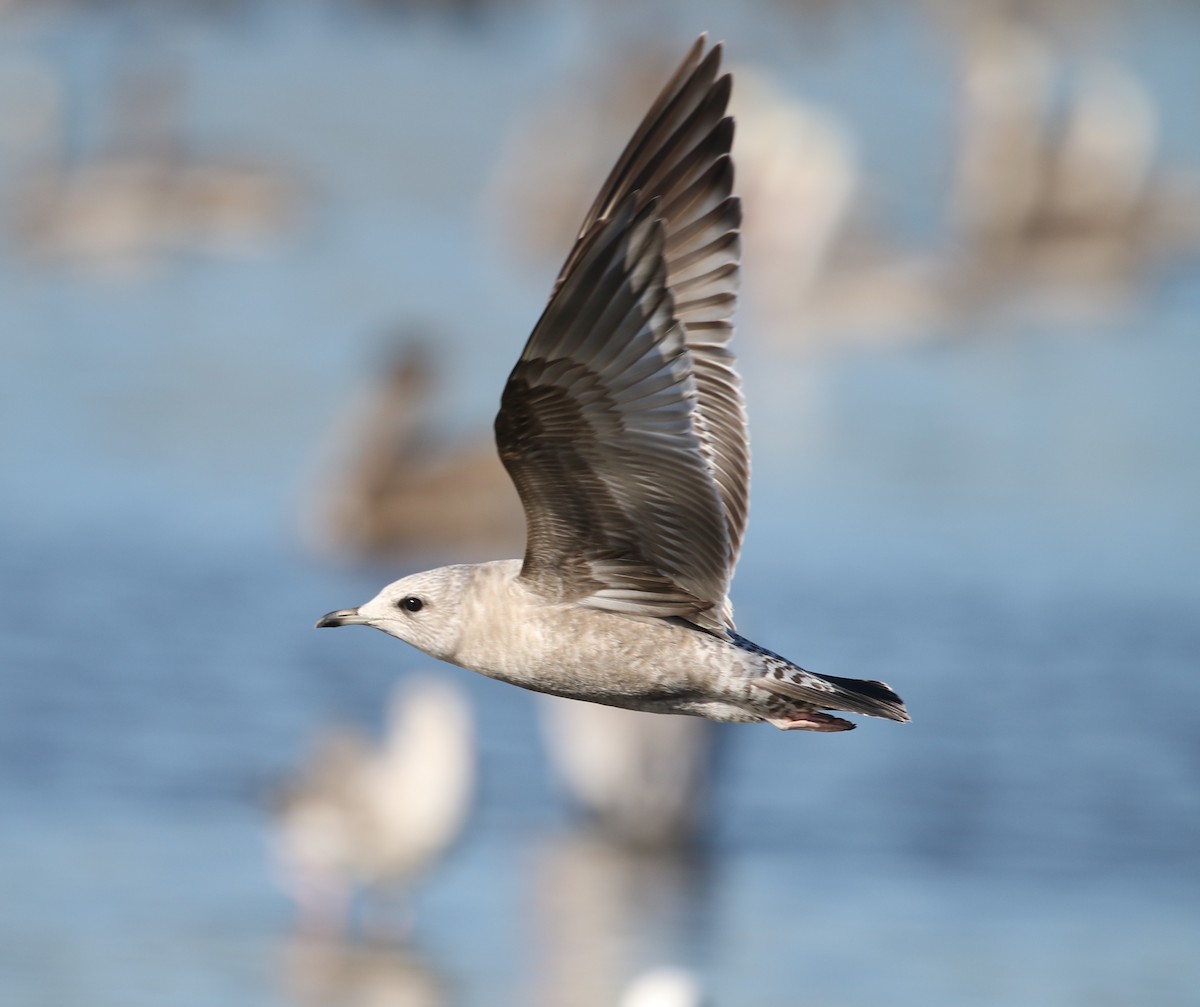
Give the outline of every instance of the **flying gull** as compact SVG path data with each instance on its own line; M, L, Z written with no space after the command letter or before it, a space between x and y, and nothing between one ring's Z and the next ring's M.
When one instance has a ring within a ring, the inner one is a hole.
M440 659L534 691L636 710L694 715L725 722L767 722L785 730L841 731L856 725L822 711L832 710L909 721L903 701L883 683L813 674L736 634L728 592L748 514L749 453L743 397L729 348L738 277L740 202L733 194L733 119L726 114L732 78L718 73L722 49L701 35L655 101L593 202L545 308L504 388L494 428L499 455L517 489L526 515L527 541L524 559L442 567L395 581L364 605L323 615L316 626L369 625Z

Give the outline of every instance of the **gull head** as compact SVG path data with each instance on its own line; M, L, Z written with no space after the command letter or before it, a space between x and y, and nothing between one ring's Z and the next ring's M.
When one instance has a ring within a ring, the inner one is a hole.
M370 626L402 640L438 659L449 660L456 649L462 625L463 611L462 599L469 577L469 566L448 566L412 575L389 584L374 598L357 608L337 610L322 616L316 623L317 628L357 625Z

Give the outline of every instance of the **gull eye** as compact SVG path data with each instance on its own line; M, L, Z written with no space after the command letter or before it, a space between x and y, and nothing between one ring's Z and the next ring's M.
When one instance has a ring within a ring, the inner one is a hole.
M414 596L406 596L398 602L398 607L407 612L415 613L421 610L425 606L421 598Z

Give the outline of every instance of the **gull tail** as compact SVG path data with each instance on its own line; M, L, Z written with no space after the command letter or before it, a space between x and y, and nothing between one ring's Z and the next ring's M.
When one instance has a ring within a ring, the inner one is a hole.
M837 709L885 718L904 723L911 722L903 700L887 684L877 680L862 680L817 674L817 678L829 683L837 689L840 702Z
M767 711L763 718L783 730L843 731L855 728L853 723L817 711L833 710L879 717L907 723L910 719L902 699L883 682L872 680L860 680L813 673L795 665L783 657L730 631L730 640L740 649L759 656L763 676L752 679L752 684L772 695L764 704Z
M872 680L860 680L812 673L792 666L786 669L775 666L766 677L753 680L755 685L779 697L792 700L823 710L835 710L884 718L900 722L909 722L910 718L902 699L883 682ZM836 718L827 718L834 723L853 726ZM814 715L819 723L826 719L819 715ZM826 730L840 728L830 725Z

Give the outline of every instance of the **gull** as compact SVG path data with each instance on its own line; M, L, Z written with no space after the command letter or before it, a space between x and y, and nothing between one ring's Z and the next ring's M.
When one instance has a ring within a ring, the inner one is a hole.
M700 831L714 776L716 730L712 722L690 717L663 718L648 713L540 696L539 714L545 752L560 786L588 825L612 844L638 851L671 851L686 848Z
M440 679L424 675L395 690L389 701L386 736L377 746L344 727L325 736L307 768L280 799L271 849L278 879L297 902L304 928L317 932L335 932L347 923L351 899L357 893L383 896L400 890L443 856L465 827L476 791L474 730L469 705L461 690Z
M368 625L403 640L433 657L536 692L630 709L825 732L855 727L829 710L909 721L903 702L886 684L812 673L736 634L728 593L747 521L750 454L744 401L730 348L740 254L741 203L733 193L733 119L726 113L733 78L719 72L722 49L701 35L655 100L590 208L546 305L505 385L494 427L498 453L520 496L528 526L524 558L443 567L399 579L362 606L326 613L316 626Z
M394 349L371 387L362 390L324 439L317 456L313 499L302 516L302 534L313 551L361 560L437 552L464 559L483 550L499 556L521 547L525 521L518 497L486 434L454 442L443 436L428 418L439 382L426 339L410 337Z

